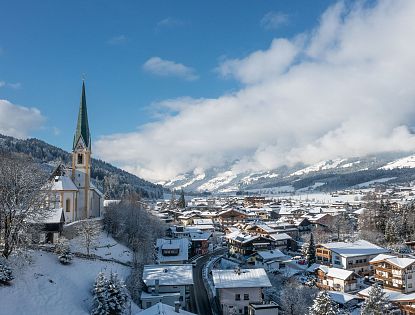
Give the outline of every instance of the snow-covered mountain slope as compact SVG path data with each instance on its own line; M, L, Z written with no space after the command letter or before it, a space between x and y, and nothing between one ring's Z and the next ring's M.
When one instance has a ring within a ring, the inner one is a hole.
M411 155L391 162L383 166L379 168L381 169L388 170L400 168L415 168L415 155Z
M198 169L179 176L165 183L163 187L201 193L203 192L224 193L240 191L254 191L268 189L279 192L279 187L293 187L293 190L317 190L336 189L340 187L350 187L369 182L377 183L380 178L391 178L395 181L406 180L412 167L415 175L415 154L390 153L373 156L327 160L311 165L298 165L291 167L283 167L266 171L256 171L234 172L234 162L220 168L213 168L205 170Z

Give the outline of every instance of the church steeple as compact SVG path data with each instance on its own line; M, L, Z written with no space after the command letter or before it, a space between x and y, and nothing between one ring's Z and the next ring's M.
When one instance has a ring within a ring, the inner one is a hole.
M83 139L82 140L86 148L90 150L91 146L91 141L88 122L87 109L86 100L85 87L85 83L83 80L82 85L82 91L79 110L76 130L73 143L73 149L74 151L81 137Z

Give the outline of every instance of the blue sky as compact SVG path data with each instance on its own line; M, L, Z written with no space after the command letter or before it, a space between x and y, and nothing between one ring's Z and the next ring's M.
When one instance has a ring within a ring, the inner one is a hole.
M141 125L157 119L149 107L152 103L182 96L212 98L240 88L241 84L236 80L221 78L214 70L223 59L243 57L258 49L266 49L274 37L291 37L318 24L319 15L329 6L329 1L163 1L2 1L0 13L0 79L5 84L0 89L0 98L25 107L36 107L46 120L40 129L32 130L28 134L69 150L74 130L79 101L82 73L86 73L87 93L91 130L94 139L104 135L134 131ZM193 68L198 80L188 80L175 76L160 77L141 68L147 60L155 56ZM265 25L261 20L268 14L282 15L282 20L277 20L275 25Z
M415 31L415 0L353 0L223 1L2 1L0 19L0 132L20 137L34 136L70 151L79 103L82 73L86 73L87 97L94 155L142 177L156 181L167 180L190 171L201 178L209 168L216 167L229 170L225 175L233 176L242 172L270 170L283 165L312 164L329 159L356 157L383 152L415 152L415 135L409 130L415 120L415 43L412 38Z

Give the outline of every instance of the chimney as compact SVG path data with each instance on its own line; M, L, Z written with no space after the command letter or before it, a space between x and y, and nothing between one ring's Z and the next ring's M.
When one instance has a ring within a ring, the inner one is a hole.
M155 294L157 294L158 296L159 292L159 279L155 279Z
M175 301L174 306L175 304L175 311L176 313L180 313L180 304L182 304L178 301Z

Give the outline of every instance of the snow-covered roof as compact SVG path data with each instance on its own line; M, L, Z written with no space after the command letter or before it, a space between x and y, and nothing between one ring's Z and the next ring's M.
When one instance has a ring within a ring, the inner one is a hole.
M159 249L157 258L159 263L166 262L170 262L175 261L175 262L188 260L189 239L185 238L177 238L173 239L161 238L156 240L156 245ZM174 256L164 256L161 251L165 249L179 249L179 254Z
M382 290L385 294L385 296L389 301L394 302L401 302L408 301L415 302L415 292L413 293L406 294L399 291L395 291L383 288ZM367 297L369 296L369 292L372 287L371 286L362 290L357 293L360 296Z
M335 302L339 304L343 305L349 302L354 299L355 299L359 298L354 295L346 293L335 291L328 291L328 293L331 299Z
M380 254L371 260L370 259L370 263L378 262L380 261L384 261L388 263L392 264L398 267L403 269L409 266L414 263L415 263L415 259L411 258L400 258L395 256L389 255Z
M160 285L193 285L193 270L192 265L145 265L143 272L143 282L148 286L155 286L155 280L158 279Z
M262 267L258 269L240 269L240 271L234 270L212 270L213 279L214 285L216 289L225 288L239 288L258 287L258 288L271 287L272 286L266 273Z
M183 310L179 309L179 313L176 312L174 307L159 302L151 307L144 310L136 314L137 315L175 315L179 314L190 315L196 315L196 314Z
M208 232L190 232L190 237L192 241L196 241L207 240L211 237L212 233Z
M285 233L277 233L275 234L270 234L270 237L275 240L277 241L284 240L288 240L293 238L289 235Z
M47 216L44 218L38 221L39 223L50 224L61 223L62 219L64 223L63 208L54 208L56 209L51 209Z
M385 253L390 252L386 249L381 247L364 240L358 240L354 242L337 242L322 244L320 245L329 249L334 252L344 257L350 257L367 255L371 255Z
M264 260L279 259L277 258L284 259L288 257L288 256L281 252L280 250L276 249L274 250L262 251L258 251L256 254L263 258Z
M78 191L78 189L74 183L73 182L71 178L65 175L63 176L55 176L53 180L52 179L52 184L50 189L53 191Z
M260 237L261 236L253 236L249 234L243 233L238 230L228 234L225 236L227 239L231 239L238 242L242 243L246 243L250 241L254 240Z
M349 278L354 272L354 271L347 270L338 268L328 268L328 272L325 274L329 277L337 278L338 279L345 280Z
M212 219L194 219L193 221L195 225L212 225L213 223Z

